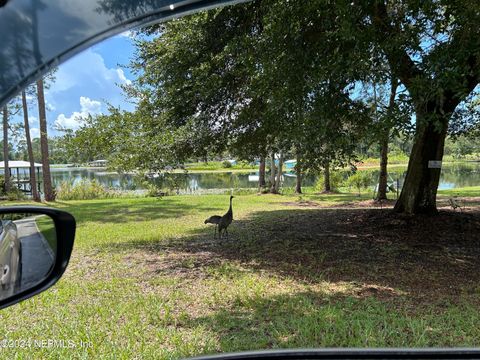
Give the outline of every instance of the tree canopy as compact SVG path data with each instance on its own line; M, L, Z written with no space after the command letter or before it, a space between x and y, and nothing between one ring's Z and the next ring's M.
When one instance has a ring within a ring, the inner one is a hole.
M100 145L95 151L110 157L119 168L156 171L191 157L204 157L225 152L249 159L277 152L297 153L307 168L320 169L330 162L345 166L355 158L355 148L378 128L378 114L361 93L362 89L371 95L378 83L388 88L390 78L398 79L402 94L395 97L397 109L407 109L403 116L390 116L382 128L413 129L414 139L407 176L396 210L408 213L435 212L440 170L428 167L431 160L442 160L447 130L458 133L478 126L478 119L468 109L476 102L472 95L480 79L480 12L476 1L408 0L392 2L378 0L365 2L312 0L257 0L246 3L203 12L142 30L149 36L136 38L136 55L129 65L137 78L132 84L124 86L125 94L136 101L136 110L130 114L111 107L111 114L88 119L75 136Z

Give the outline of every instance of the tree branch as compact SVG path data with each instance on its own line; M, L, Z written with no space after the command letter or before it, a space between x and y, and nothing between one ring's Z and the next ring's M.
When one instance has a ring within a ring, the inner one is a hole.
M417 92L414 88L413 84L417 78L418 79L427 80L425 75L416 65L404 49L397 47L392 43L393 39L399 35L400 30L392 26L385 3L382 1L376 1L372 7L371 12L371 18L382 48L384 51L393 72L407 88L412 96L413 98Z

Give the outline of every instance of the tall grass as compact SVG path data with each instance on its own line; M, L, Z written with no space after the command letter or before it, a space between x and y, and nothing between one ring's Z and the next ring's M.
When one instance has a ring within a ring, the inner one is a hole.
M94 179L92 180L83 179L75 183L66 181L62 182L57 188L57 198L60 200L85 200L96 199L115 198L128 196L128 193L113 189L107 188Z

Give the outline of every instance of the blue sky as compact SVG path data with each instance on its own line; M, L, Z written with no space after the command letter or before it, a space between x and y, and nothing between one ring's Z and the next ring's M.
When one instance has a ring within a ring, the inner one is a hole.
M67 128L76 129L79 125L78 119L88 114L106 113L106 101L125 110L133 110L133 105L125 100L121 90L117 84L127 84L133 79L132 73L121 65L127 65L134 52L133 40L126 33L106 40L86 50L59 66L55 76L55 80L45 92L47 107L47 117L49 137L61 134L55 129L59 125ZM39 137L38 111L35 103L30 107L29 116L32 137Z

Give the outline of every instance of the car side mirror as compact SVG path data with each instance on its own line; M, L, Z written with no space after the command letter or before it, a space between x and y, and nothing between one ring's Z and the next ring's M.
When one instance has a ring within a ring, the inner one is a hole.
M74 217L67 212L51 208L43 207L15 206L13 207L0 207L0 309L11 305L33 296L47 289L56 283L64 273L69 261L73 246L76 225Z

